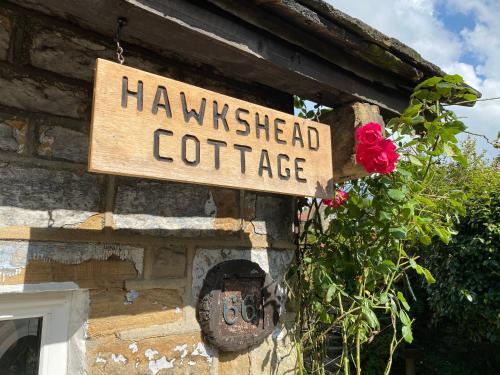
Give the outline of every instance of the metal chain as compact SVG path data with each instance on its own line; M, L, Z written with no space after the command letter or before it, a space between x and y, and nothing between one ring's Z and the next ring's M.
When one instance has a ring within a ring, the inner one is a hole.
M117 28L115 36L116 48L117 59L120 64L124 63L125 59L123 55L124 50L120 43L121 29L125 26L127 22L126 18L121 17L117 19Z

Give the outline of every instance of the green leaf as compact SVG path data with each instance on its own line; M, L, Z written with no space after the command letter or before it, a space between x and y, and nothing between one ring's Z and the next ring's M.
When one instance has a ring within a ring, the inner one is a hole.
M420 235L419 239L421 243L425 245L429 245L431 244L431 240L430 236L426 235Z
M415 87L415 90L417 90L424 87L432 87L443 80L443 78L441 77L432 77L428 79L427 79Z
M406 238L407 234L406 229L402 227L398 227L394 228L390 228L389 231L394 237L398 239L402 239Z
M439 227L434 227L433 230L436 235L440 238L443 243L448 244L450 239L450 234L446 229Z
M388 300L388 294L385 292L384 292L380 294L379 303L383 305L387 304Z
M409 160L411 163L412 164L418 166L423 166L423 163L416 157L412 155L408 155Z
M371 309L366 306L362 306L362 311L363 315L371 328L375 329L379 329L380 327L379 322L375 314Z
M395 189L389 189L387 192L388 196L392 199L396 201L402 201L405 197L405 195L403 191Z
M413 339L411 327L406 325L405 325L403 326L402 327L402 335L405 341L409 343L412 343Z
M392 214L385 211L379 211L378 216L380 221L387 221L391 220L392 216Z
M477 100L477 96L473 94L464 94L463 97L464 100L469 101L475 101Z
M435 279L429 270L425 268L421 268L423 269L423 272L427 282L430 284L434 284L436 281Z
M459 75L445 75L443 78L446 82L458 84L464 83L464 82L463 78Z
M405 311L404 310L400 310L399 315L400 320L404 326L409 326L411 325L411 321L409 317Z
M454 154L453 159L457 162L462 166L465 167L467 166L467 159L462 155L455 155Z
M327 291L326 296L325 298L327 303L330 303L332 300L337 288L335 284L331 284L333 285L330 285Z
M403 305L403 306L408 312L410 309L410 307L402 293L399 291L398 290L397 296L399 300L400 300Z

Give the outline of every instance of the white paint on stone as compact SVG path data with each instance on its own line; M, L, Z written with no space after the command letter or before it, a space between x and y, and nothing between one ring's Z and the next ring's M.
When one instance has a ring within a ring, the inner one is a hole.
M160 353L156 350L149 348L145 350L144 354L149 361L153 360L157 354L159 354Z
M184 345L177 345L174 349L174 351L177 351L182 354L180 354L180 358L182 359L186 357L188 353L187 346L187 344L182 344Z
M98 363L105 363L103 364L107 363L107 360L103 357L102 357L100 353L96 356L96 358L95 362Z
M150 360L149 363L149 368L152 374L152 375L156 375L160 370L165 369L170 369L174 367L173 362L174 364L175 358L170 361L168 361L164 355L160 359L156 360Z
M114 362L119 363L126 364L128 362L127 358L120 354L117 355L113 353L111 357L111 358Z
M244 259L257 263L264 271L270 273L274 280L280 282L286 272L294 254L292 250L253 249L202 249L197 249L193 260L192 277L192 294L195 300L197 300L205 278L209 270L219 263L229 260Z
M138 352L138 347L136 342L134 342L132 343L127 347L131 350L132 353L134 353Z
M193 361L189 361L188 364L190 366L195 366L196 364L197 363Z
M211 348L207 346L202 342L200 342L195 345L193 345L193 350L191 354L191 356L200 356L206 358L207 362L211 365L213 360L213 354Z
M49 262L57 262L67 264L78 264L90 260L105 260L112 256L116 256L123 260L128 260L133 262L135 267L139 274L142 274L143 264L143 249L127 245L109 244L83 243L46 242L22 241L9 241L0 241L0 279L2 280L6 277L11 277L19 273L27 265L30 260L37 260Z
M204 210L205 208L205 213L206 215L215 217L217 212L217 207L213 198L213 195L211 191L209 193L209 197L205 203Z

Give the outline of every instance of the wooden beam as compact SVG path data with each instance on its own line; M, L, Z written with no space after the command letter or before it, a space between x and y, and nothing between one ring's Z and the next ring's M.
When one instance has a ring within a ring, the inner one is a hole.
M386 87L379 83L365 79L299 47L246 23L239 19L206 2L178 0L87 0L83 6L80 0L9 0L14 3L66 19L83 27L113 37L118 16L128 17L128 23L123 32L124 47L129 43L140 45L162 55L175 58L193 65L200 64L210 66L219 74L244 82L253 82L331 106L355 100L373 103L392 112L399 112L407 106L407 98L399 90Z

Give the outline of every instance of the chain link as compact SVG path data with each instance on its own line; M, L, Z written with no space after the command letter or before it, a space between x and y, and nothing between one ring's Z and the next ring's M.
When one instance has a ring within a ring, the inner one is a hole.
M123 65L125 59L123 55L123 49L120 44L118 40L116 43L116 49L117 59L119 63Z
M117 19L117 28L115 38L117 59L120 64L124 64L125 59L123 55L124 50L122 46L120 44L120 40L121 32L122 28L126 25L126 19L122 17L121 17Z

